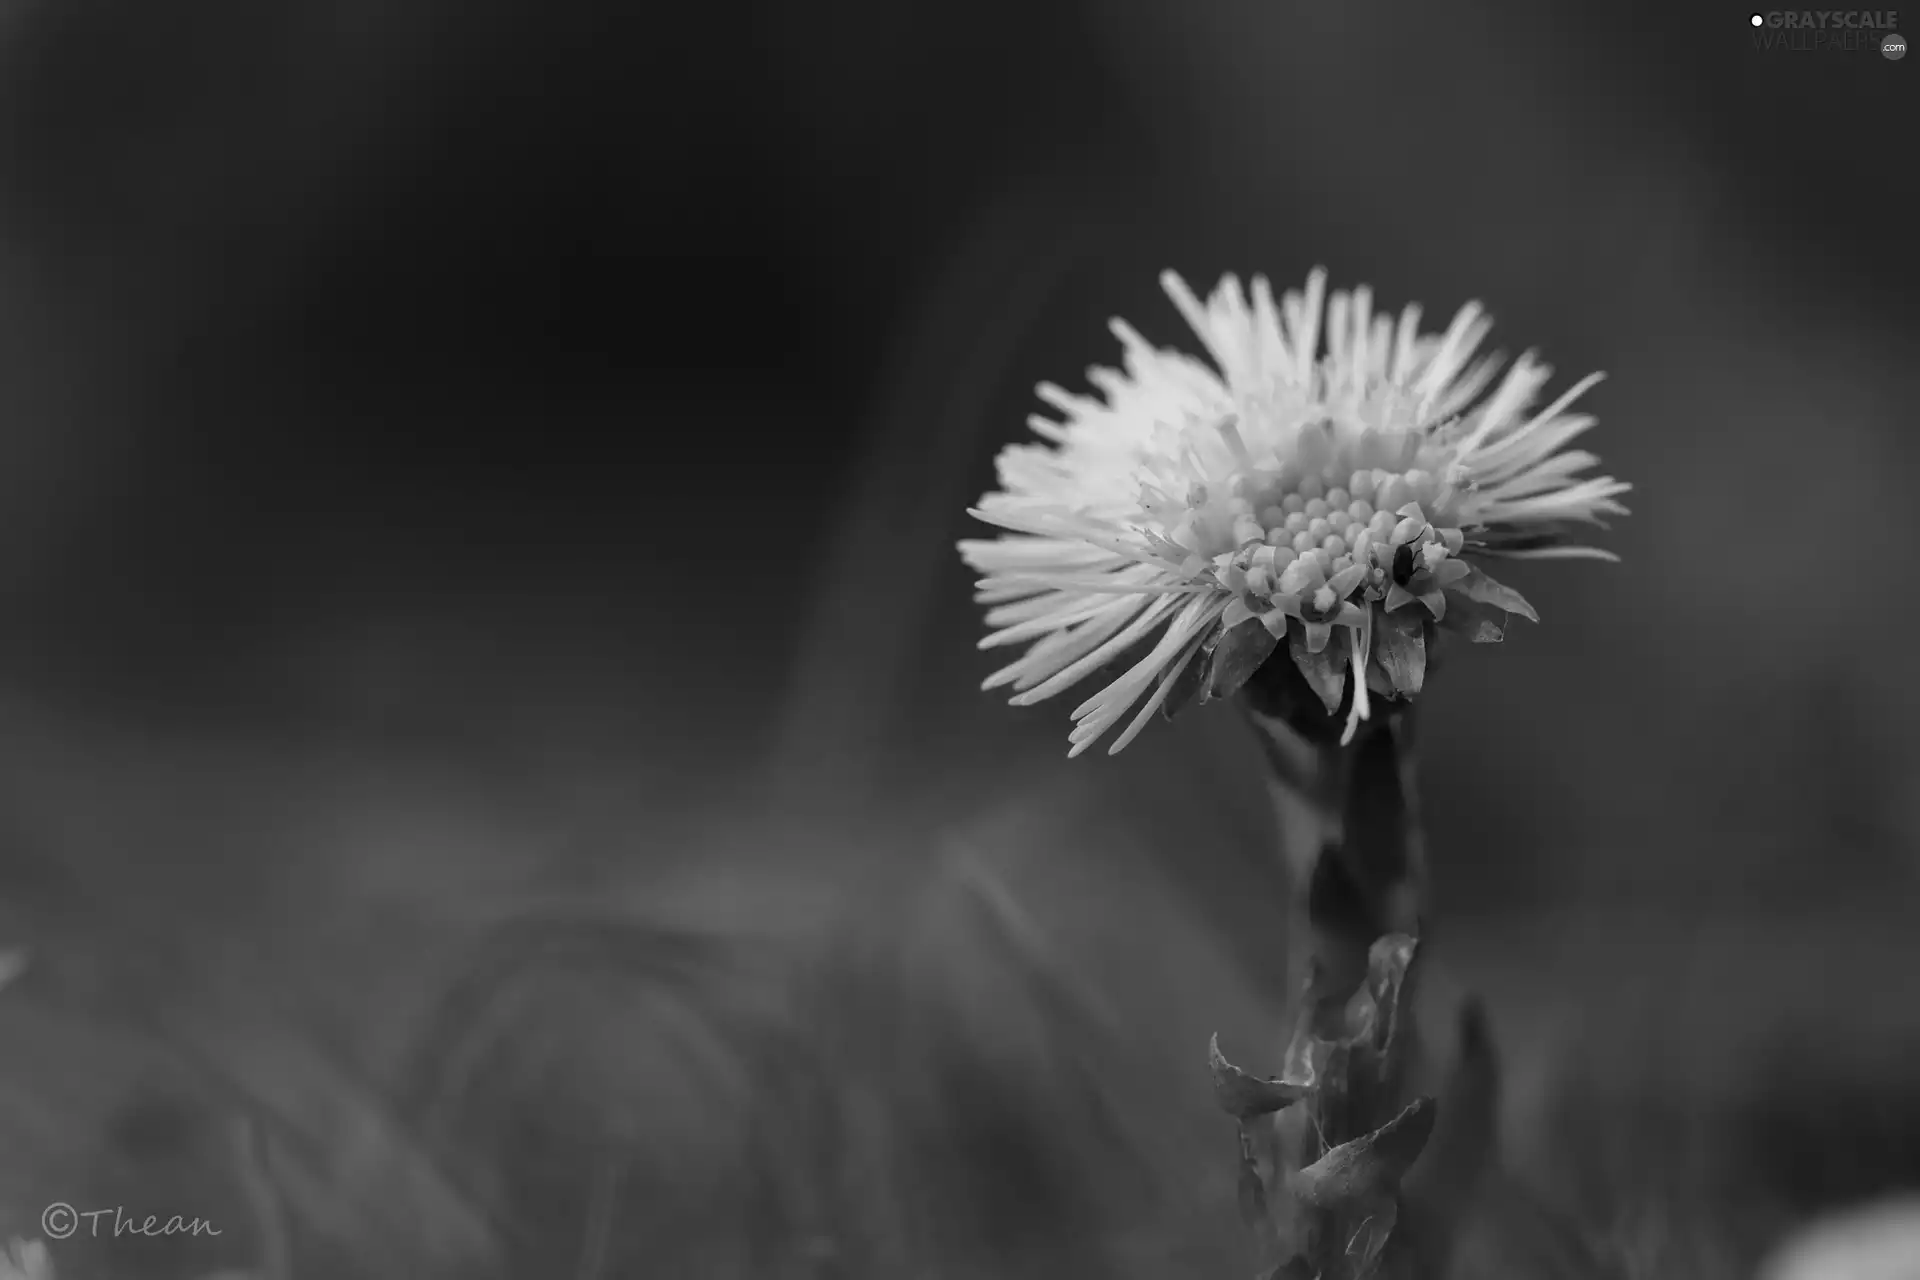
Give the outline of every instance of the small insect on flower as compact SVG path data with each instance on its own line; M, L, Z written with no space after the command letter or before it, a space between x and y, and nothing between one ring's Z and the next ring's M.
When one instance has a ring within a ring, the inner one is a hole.
M1121 320L1111 324L1124 349L1124 370L1091 370L1096 399L1043 383L1037 394L1062 416L1028 419L1044 443L1009 445L997 459L999 485L970 514L1006 533L960 544L992 629L981 648L1032 642L1024 655L987 678L985 688L1012 686L1015 706L1049 699L1152 640L1146 654L1074 710L1073 756L1134 714L1109 751L1120 751L1170 699L1232 695L1281 648L1334 716L1346 704L1345 741L1369 714L1369 692L1403 700L1419 692L1436 629L1498 641L1510 612L1538 621L1528 602L1473 563L1482 557L1615 559L1610 553L1571 541L1574 529L1626 511L1615 499L1631 486L1606 476L1581 478L1599 459L1565 446L1595 421L1566 410L1601 377L1590 374L1538 412L1532 411L1552 371L1528 352L1498 377L1503 357L1476 354L1490 326L1477 303L1462 308L1443 335L1420 334L1418 307L1376 316L1368 288L1326 295L1324 270L1276 302L1265 278L1254 278L1250 296L1228 275L1205 304L1171 271L1161 281L1214 363L1152 346Z

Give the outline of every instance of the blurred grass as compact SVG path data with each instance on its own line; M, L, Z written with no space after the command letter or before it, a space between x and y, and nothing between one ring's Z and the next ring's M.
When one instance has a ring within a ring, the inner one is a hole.
M729 813L682 814L674 857L654 856L642 830L602 829L561 857L541 834L573 818L533 774L512 784L275 743L147 741L25 716L15 704L11 736L44 764L10 774L5 941L30 945L34 966L0 997L0 1231L25 1229L49 1200L197 1214L230 1228L197 1254L149 1239L55 1246L63 1277L187 1276L255 1262L262 1241L235 1127L256 1124L300 1276L581 1275L1220 1275L1237 1269L1229 1134L1205 1090L1203 1047L1212 1032L1254 1063L1279 1047L1278 908L1260 824L1206 798L1235 786L1178 734L1062 786L986 784L972 816L934 828L898 813L854 843L755 807L750 783ZM1800 1215L1920 1179L1920 1120L1905 1065L1920 1042L1920 1012L1888 994L1917 959L1910 903L1886 899L1768 917L1743 904L1721 915L1599 908L1443 921L1430 1018L1463 986L1490 1003L1510 1085L1503 1120L1514 1175L1469 1257L1578 1275L1733 1275ZM240 830L261 871L228 875L214 848Z

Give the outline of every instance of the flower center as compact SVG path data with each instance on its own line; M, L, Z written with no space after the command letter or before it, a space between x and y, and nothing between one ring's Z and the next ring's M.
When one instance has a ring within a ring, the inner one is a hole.
M1337 479L1330 469L1301 476L1290 466L1277 474L1246 470L1226 485L1194 485L1187 495L1186 511L1170 534L1170 541L1208 561L1254 549L1249 565L1265 568L1276 581L1290 564L1317 561L1322 576L1330 577L1354 563L1372 547L1407 549L1408 564L1388 566L1410 574L1419 567L1420 556L1404 544L1420 541L1421 527L1452 524L1453 491L1437 473L1417 466L1406 470L1356 469ZM1397 514L1410 503L1418 503L1428 520L1420 521ZM1272 549L1272 554L1257 554L1261 547Z

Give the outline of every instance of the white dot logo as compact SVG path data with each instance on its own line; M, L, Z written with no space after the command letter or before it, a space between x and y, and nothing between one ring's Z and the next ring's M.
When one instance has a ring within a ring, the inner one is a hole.
M1897 61L1904 57L1906 50L1906 43L1900 34L1889 34L1883 39L1881 50L1883 54L1888 60Z
M1764 17L1761 13L1755 12L1750 15L1750 26L1757 28L1763 26L1765 21Z

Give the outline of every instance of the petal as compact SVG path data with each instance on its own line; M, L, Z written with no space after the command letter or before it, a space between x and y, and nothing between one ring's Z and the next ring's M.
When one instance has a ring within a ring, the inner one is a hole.
M1350 595L1367 575L1367 566L1361 563L1356 563L1330 577L1327 585L1342 599Z
M1167 698L1176 676L1213 631L1227 601L1202 597L1194 600L1176 616L1149 654L1071 712L1077 726L1069 735L1071 757L1082 753L1125 715L1149 689L1154 689L1144 708L1111 752L1122 746Z
M1325 649L1331 636L1333 628L1331 623L1310 621L1305 623L1306 644L1310 652L1318 653Z
M1280 582L1283 590L1290 594L1309 595L1326 583L1326 576L1320 565L1318 557L1296 559L1282 573Z
M1073 633L1058 642L1058 649L1040 649L1049 642L1043 639L1027 657L1041 659L1031 670L1016 662L1008 671L1018 673L1017 683L1025 683L1024 676L1045 674L1009 700L1015 706L1026 706L1042 701L1074 685L1143 639L1172 613L1179 597L1163 596L1146 605L1134 618L1110 618L1088 628L1085 634ZM1001 672L988 679L997 683Z
M1222 617L1222 627L1227 630L1231 630L1254 616L1254 612L1246 602L1245 597L1236 596L1226 607Z
M1397 611L1415 600L1417 597L1395 582L1389 586L1385 600L1385 609L1389 612Z
M1472 571L1471 566L1458 559L1448 558L1432 566L1431 575L1435 585L1443 589L1456 583L1469 576Z
M1279 638L1263 626L1250 624L1237 626L1224 632L1214 650L1208 682L1208 696L1213 699L1225 699L1238 691L1264 664L1278 646Z
M1318 422L1310 422L1302 427L1297 434L1294 446L1294 458L1310 473L1322 471L1333 459L1333 442L1325 426Z
M1538 624L1539 618L1532 606L1516 591L1494 580L1476 567L1470 567L1470 573L1454 588L1472 599L1522 616Z
M1337 714L1345 693L1347 652L1344 644L1336 642L1317 652L1308 649L1303 637L1296 635L1289 638L1290 655L1306 681L1323 703L1329 715Z
M1449 606L1440 624L1449 632L1465 636L1473 643L1501 643L1510 618L1505 611L1455 592L1449 596Z
M1354 683L1354 691L1348 719L1341 737L1341 746L1349 745L1356 735L1361 721L1370 717L1370 706L1366 673L1371 651L1371 644L1374 627L1372 609L1363 610L1360 625L1350 642Z
M1435 588L1421 594L1419 598L1432 615L1436 622L1444 618L1446 611L1446 598L1444 592Z
M1288 631L1288 614L1282 609L1275 608L1260 616L1260 620L1270 633L1277 637L1283 637Z
M1394 692L1408 697L1420 692L1424 679L1426 660L1424 637L1424 620L1420 615L1409 613L1388 617L1383 625L1376 629L1373 640L1373 655L1376 662L1387 676Z
M1579 559L1589 559L1615 563L1619 562L1619 555L1607 550L1582 546L1554 546L1500 553L1505 558L1516 560Z
M1206 634L1203 629L1189 644L1160 679L1157 687L1127 726L1108 748L1108 755L1116 755L1133 741L1166 701L1179 677L1193 661L1202 645ZM1082 750L1098 737L1098 733L1085 737L1075 744L1074 751Z
M1196 654L1184 664L1173 680L1166 699L1160 709L1164 719L1171 720L1188 706L1205 702L1210 657L1204 650Z

